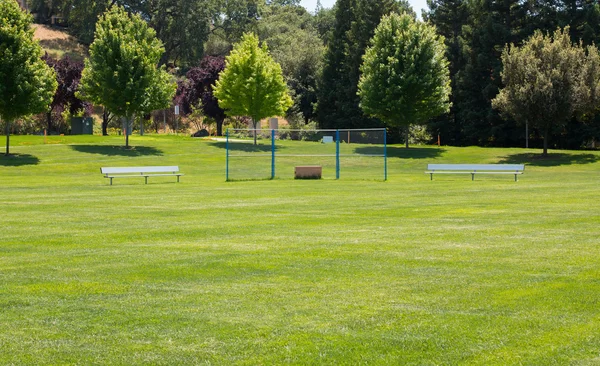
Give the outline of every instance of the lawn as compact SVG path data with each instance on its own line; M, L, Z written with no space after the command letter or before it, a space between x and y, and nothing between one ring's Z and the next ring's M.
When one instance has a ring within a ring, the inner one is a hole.
M0 364L396 364L600 364L600 152L552 151L549 159L539 159L539 150L441 147L389 148L389 178L302 180L285 179L225 182L225 152L221 143L178 136L135 136L130 140L135 149L125 150L120 137L49 137L46 145L40 136L12 136L12 157L0 156ZM526 163L525 173L515 183L511 175L485 175L471 180L469 175L441 175L432 181L424 173L427 163L460 163ZM119 179L110 187L99 171L100 166L179 165L185 175L177 185L174 177L154 178L145 186L142 179ZM291 141L286 148L301 151L305 145Z

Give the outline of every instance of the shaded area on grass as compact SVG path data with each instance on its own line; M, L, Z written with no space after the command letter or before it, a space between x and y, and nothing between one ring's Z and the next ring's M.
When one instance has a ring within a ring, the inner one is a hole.
M40 163L39 159L35 156L28 154L11 154L7 156L3 154L0 157L0 166L15 166L36 165Z
M163 151L153 147L141 146L135 146L127 148L125 146L105 145L71 145L70 147L74 150L80 152L92 154L97 154L109 156L123 156L132 157L152 155L159 156L163 155Z
M577 154L557 153L553 153L543 156L538 153L524 153L520 154L508 155L498 162L500 163L507 164L525 164L533 166L540 166L544 167L577 164L588 164L600 161L600 155L590 154Z
M235 142L229 141L229 150L233 151L253 153L258 152L271 152L271 147L270 142L267 144L262 144L254 145L253 141L249 140L248 142ZM219 148L226 149L228 143L220 141L218 142L211 142L210 145ZM275 151L281 150L283 147L279 145L275 145Z
M410 148L406 149L405 147L387 146L387 156L390 157L408 159L431 159L436 158L442 155L446 150L439 148ZM359 147L353 150L356 154L383 154L383 146L374 146L372 147Z
M53 39L44 39L39 41L40 45L53 57L58 59L68 55L71 58L76 61L83 61L85 57L85 52L84 48L78 45L77 42L72 39L66 38L55 38Z

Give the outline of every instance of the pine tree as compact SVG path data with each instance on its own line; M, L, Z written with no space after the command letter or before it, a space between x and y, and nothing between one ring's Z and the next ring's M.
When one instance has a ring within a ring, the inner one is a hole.
M335 16L335 23L333 31L324 59L324 68L319 82L317 107L316 111L319 124L321 128L336 128L343 127L348 113L345 109L346 105L344 91L348 88L350 83L346 75L349 68L347 58L347 48L351 41L347 36L355 19L356 0L338 0Z
M515 0L480 0L470 4L470 18L467 26L463 27L463 35L465 42L463 50L466 64L463 70L458 73L455 98L457 115L461 128L460 145L475 145L516 146L519 140L523 140L523 133L517 126L514 120L501 118L497 112L492 108L491 101L497 94L502 84L500 75L502 68L500 56L505 44L510 43L518 44L524 38L524 33L528 31L524 26L525 16L524 10L519 1Z
M467 23L468 17L468 8L465 0L428 0L429 11L424 14L424 19L432 24L437 28L437 32L445 38L446 52L446 57L449 62L449 68L451 84L451 88L454 92L457 86L457 80L459 72L465 68L465 59L462 50L462 28ZM443 138L445 144L459 144L460 140L460 126L457 114L456 93L453 92L450 96L451 107L449 112L432 120L428 125L430 130Z

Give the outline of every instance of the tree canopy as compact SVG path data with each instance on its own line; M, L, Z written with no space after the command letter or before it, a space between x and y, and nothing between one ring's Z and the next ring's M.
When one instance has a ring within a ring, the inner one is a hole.
M266 44L259 45L259 40L256 35L248 33L243 36L241 41L235 45L231 53L226 59L226 66L216 82L214 93L219 102L219 106L224 109L229 116L250 116L255 130L261 119L277 115L284 115L293 102L290 96L282 74L281 67L269 54Z
M314 118L314 105L317 101L317 78L320 73L324 48L323 44L313 24L312 17L304 8L292 5L282 6L273 5L263 11L263 16L258 26L260 39L268 45L269 50L275 61L281 65L284 77L291 92L294 103L293 107L288 111L288 119L293 118L299 115L305 123Z
M22 116L46 111L56 90L57 84L54 71L41 59L42 51L37 41L33 40L33 31L31 27L32 17L20 9L16 1L12 0L0 0L0 59L0 118L5 121L7 138L6 155L10 153L9 147L10 121Z
M164 66L158 69L157 65L164 49L161 43L156 37L156 33L137 15L130 15L121 7L116 6L104 14L98 22L94 41L90 47L90 58L86 59L81 81L81 97L108 108L111 112L124 117L129 121L135 113L147 113L155 109L165 108L169 106L176 89L176 84L171 76L165 71ZM128 136L126 127L126 146L128 146Z
M48 131L54 131L55 126L53 122L54 118L62 119L62 112L67 111L72 115L80 112L90 115L92 108L91 103L80 99L76 94L79 88L79 84L84 66L84 62L72 60L68 55L58 60L53 58L46 53L42 59L55 70L58 85L47 114L47 127Z
M323 71L319 79L318 103L316 108L317 119L321 128L352 128L381 127L381 122L377 120L364 115L359 105L359 98L357 94L360 71L360 67L365 50L382 16L394 12L407 12L414 15L407 1L385 0L339 0L336 5L334 29L329 33L331 38L328 42L328 47L325 53Z
M547 155L551 130L564 127L571 117L595 111L599 105L600 85L600 77L598 73L600 57L595 46L588 47L587 51L579 44L572 45L568 27L563 30L559 29L552 35L545 35L538 30L520 47L513 45L507 46L502 54L503 70L501 75L505 86L493 101L493 106L523 124L528 123L542 131L544 140L543 155Z
M400 15L393 13L384 17L376 30L370 46L366 51L361 69L362 74L358 86L362 109L366 114L379 118L389 126L403 125L407 127L413 123L424 123L430 118L448 111L449 107L450 84L448 62L445 57L444 38L437 35L434 27L420 21L416 21L411 15L405 14ZM408 146L408 135L405 144Z
M199 66L192 68L187 72L185 81L179 83L177 94L177 103L181 106L182 114L188 115L193 112L193 108L201 108L203 114L208 117L214 119L217 125L217 135L221 137L223 123L226 115L224 110L219 106L218 102L213 93L213 88L221 73L225 67L225 61L224 57L218 56L205 56L201 61Z

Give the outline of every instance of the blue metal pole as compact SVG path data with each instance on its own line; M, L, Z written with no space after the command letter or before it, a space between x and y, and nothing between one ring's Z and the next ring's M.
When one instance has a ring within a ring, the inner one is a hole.
M272 159L271 164L271 179L274 179L275 177L275 131L273 128L271 131L271 155Z
M383 140L384 144L384 180L387 180L387 130L385 129L383 130L384 136Z
M226 181L229 181L229 129L227 129L226 132Z
M339 130L336 130L336 179L339 179L340 177L340 137Z

